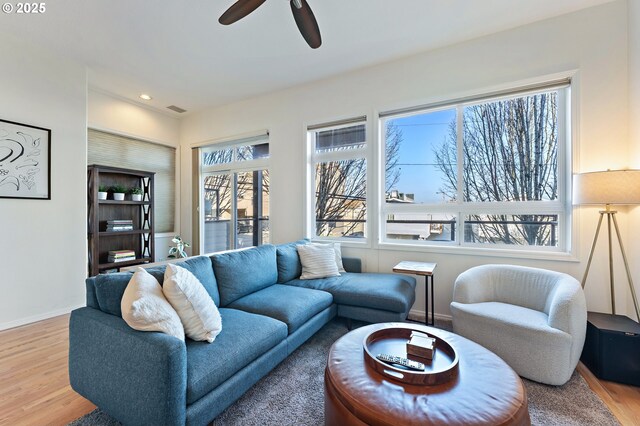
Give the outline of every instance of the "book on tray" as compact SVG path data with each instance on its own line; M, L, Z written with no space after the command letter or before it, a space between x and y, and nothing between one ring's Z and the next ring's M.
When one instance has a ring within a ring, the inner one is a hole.
M426 334L414 331L411 334L410 339L407 343L406 348L408 355L412 355L428 359L433 359L436 343L436 339L431 337Z

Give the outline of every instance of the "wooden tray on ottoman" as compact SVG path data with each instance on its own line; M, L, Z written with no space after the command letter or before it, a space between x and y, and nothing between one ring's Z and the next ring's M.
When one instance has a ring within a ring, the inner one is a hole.
M384 328L372 332L365 337L363 344L363 350L366 364L380 374L392 380L413 385L436 385L448 382L458 375L458 355L453 347L443 339L434 334L426 332L422 329L400 328ZM406 343L410 338L413 331L423 333L435 339L435 348L433 360L423 358L408 354L406 350ZM421 362L426 366L425 371L410 370L400 366L391 365L376 359L376 354L385 354L402 357Z

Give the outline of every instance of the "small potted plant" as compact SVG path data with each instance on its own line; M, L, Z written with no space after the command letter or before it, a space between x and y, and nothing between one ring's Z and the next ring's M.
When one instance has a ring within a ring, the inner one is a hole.
M143 192L141 188L135 187L131 187L128 192L131 196L132 201L142 201Z
M99 185L98 190L98 199L101 200L106 200L108 195L108 191L109 189L107 186L103 185Z
M125 193L127 192L127 188L121 184L117 184L111 187L111 191L113 194L113 198L114 200L123 201L125 197Z
M169 248L169 253L168 258L184 258L189 257L184 249L191 246L182 240L180 236L176 236L171 240L176 245Z

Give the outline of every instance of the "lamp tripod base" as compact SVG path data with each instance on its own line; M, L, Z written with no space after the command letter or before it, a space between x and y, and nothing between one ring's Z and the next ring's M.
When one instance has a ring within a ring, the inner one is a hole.
M631 275L625 250L622 241L616 216L617 211L610 210L609 205L607 205L605 210L599 212L600 216L591 248L585 272L581 284L584 289L598 239L603 219L606 214L607 218L608 242L609 267L611 302L611 309L613 314L616 315L615 298L614 272L613 265L612 223L614 227L620 250L623 260L628 281L636 314L637 320L640 321L640 311L633 281Z

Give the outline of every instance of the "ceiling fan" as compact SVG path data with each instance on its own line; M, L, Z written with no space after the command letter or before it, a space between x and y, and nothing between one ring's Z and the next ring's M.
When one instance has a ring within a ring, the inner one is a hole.
M291 9L296 23L302 35L311 48L315 49L319 47L322 42L319 27L312 11L306 0L290 0ZM219 22L224 25L229 25L243 18L252 12L267 0L238 0L219 18Z

